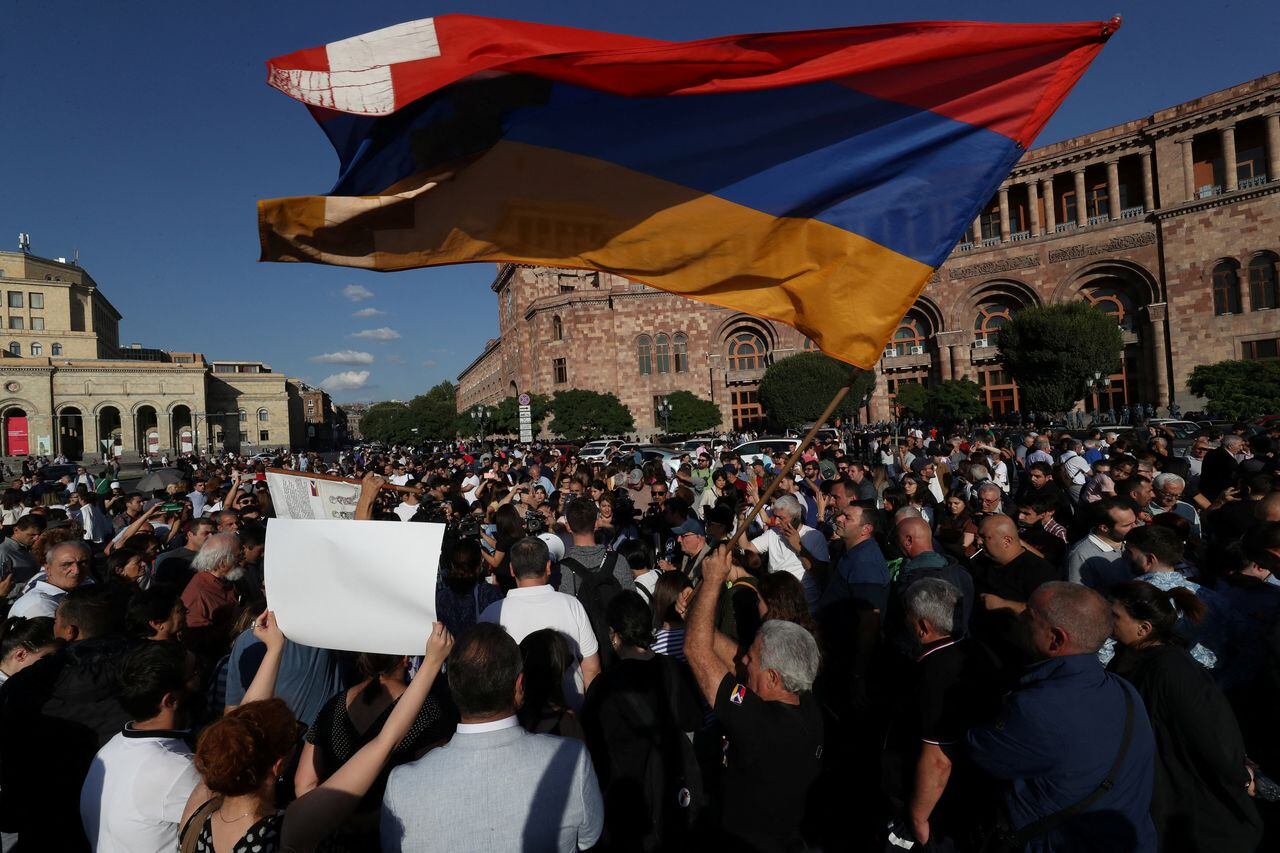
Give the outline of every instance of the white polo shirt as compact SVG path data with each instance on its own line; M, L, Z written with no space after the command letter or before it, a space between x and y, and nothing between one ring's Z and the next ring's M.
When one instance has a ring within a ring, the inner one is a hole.
M32 618L37 617L54 617L61 600L67 595L67 591L53 585L44 580L36 580L32 587L19 598L15 602L9 613L10 617Z
M580 710L584 694L580 665L581 660L598 652L598 642L584 608L574 596L561 593L545 585L511 589L505 598L490 605L481 613L479 621L500 624L518 644L530 634L541 629L552 628L566 635L576 660L566 673L564 685L566 699L575 711Z
M179 822L190 795L200 781L190 750L182 738L185 733L164 730L146 731L128 727L99 750L90 768L81 792L80 813L87 837L96 853L171 853L178 845Z
M767 529L764 533L752 540L752 544L761 554L768 554L768 572L787 571L803 582L805 578L805 570L798 554L792 550L784 538L772 529ZM829 561L829 551L826 540L820 531L806 525L801 525L799 529L801 543L806 551L816 560L824 562Z

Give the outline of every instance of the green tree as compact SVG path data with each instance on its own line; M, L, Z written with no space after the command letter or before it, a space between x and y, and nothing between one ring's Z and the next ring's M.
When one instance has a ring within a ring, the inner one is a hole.
M362 434L369 440L391 444L412 442L413 438L412 428L413 422L408 406L402 403L383 402L373 405L361 418L360 426Z
M668 431L674 433L693 434L713 429L721 424L722 417L719 407L707 400L700 398L688 391L681 390L665 395L671 407L671 411L668 421Z
M1214 418L1229 419L1243 419L1280 412L1280 358L1248 361L1230 360L1195 367L1188 378L1188 387L1194 394L1208 399L1207 408Z
M772 430L797 429L807 422L813 422L819 417L837 391L847 383L852 367L822 353L808 352L781 359L769 366L760 382L759 399ZM850 419L874 385L874 372L861 371L853 386L832 416Z
M930 391L925 413L929 418L946 421L972 421L989 416L989 410L981 400L979 386L970 380L963 379L944 381Z
M554 417L549 427L552 433L571 440L593 439L603 435L618 435L634 430L634 420L630 412L614 394L575 389L557 392L550 401L549 408Z
M919 418L925 415L930 403L931 397L930 393L923 383L899 383L893 402L901 409L902 413L910 417Z
M1018 385L1023 408L1030 411L1060 412L1068 410L1083 395L1086 385L1097 372L1109 376L1119 368L1123 344L1120 331L1112 317L1083 301L1061 304L1025 308L1014 315L998 332L998 342L1001 358L1009 374Z
M438 441L453 438L457 431L457 417L456 386L448 381L442 381L422 395L416 396L409 402L408 406L412 422L411 427L416 427L417 431L409 441Z

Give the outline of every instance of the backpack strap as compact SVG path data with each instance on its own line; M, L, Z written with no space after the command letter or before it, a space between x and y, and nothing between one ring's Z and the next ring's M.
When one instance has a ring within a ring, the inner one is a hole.
M1073 816L1087 809L1104 795L1113 789L1127 754L1131 741L1134 722L1134 703L1128 689L1122 687L1126 708L1125 724L1119 750L1112 765L1101 782L1088 796L1065 808L1044 817L1013 833L1011 837L1012 849L1021 849L1028 841L1043 835Z

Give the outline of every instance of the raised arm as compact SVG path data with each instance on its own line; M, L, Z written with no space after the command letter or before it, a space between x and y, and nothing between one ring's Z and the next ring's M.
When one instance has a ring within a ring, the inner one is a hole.
M384 477L370 470L364 476L361 483L361 489L354 516L355 520L373 520L373 506L385 481Z
M162 504L155 504L148 509L135 521L125 528L122 532L111 539L104 548L104 553L108 554L112 552L119 542L121 545L140 530L144 524L148 523L152 517L159 509Z
M252 681L244 696L241 705L268 699L273 696L286 639L279 627L272 611L264 611L253 624L253 635L266 645L266 652Z
M699 688L707 702L714 707L719 686L730 669L716 652L714 619L718 601L730 568L730 557L727 545L722 545L706 556L702 564L702 581L695 594L687 621L684 648L686 657Z
M318 787L295 800L285 811L280 849L310 851L347 819L378 777L393 749L405 737L421 709L437 676L453 645L453 638L441 622L435 622L427 644L423 665L396 704L379 734Z

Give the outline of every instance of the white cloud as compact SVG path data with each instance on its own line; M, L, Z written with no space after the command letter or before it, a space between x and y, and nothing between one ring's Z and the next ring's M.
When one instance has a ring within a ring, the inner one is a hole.
M357 311L352 314L352 317L357 318L367 318L379 316L383 316L386 312L372 307L367 307Z
M342 289L342 295L347 299L353 302L357 302L372 298L374 294L370 289L358 284L350 284Z
M320 382L320 386L330 392L355 390L365 387L371 371L362 370L360 371L344 371L331 375Z
M381 327L379 328L363 330L349 335L348 337L370 340L381 342L385 342L397 339L401 337L399 332L387 327Z
M368 365L374 363L374 358L371 353L352 350L342 350L315 356L309 359L313 362L333 364Z

